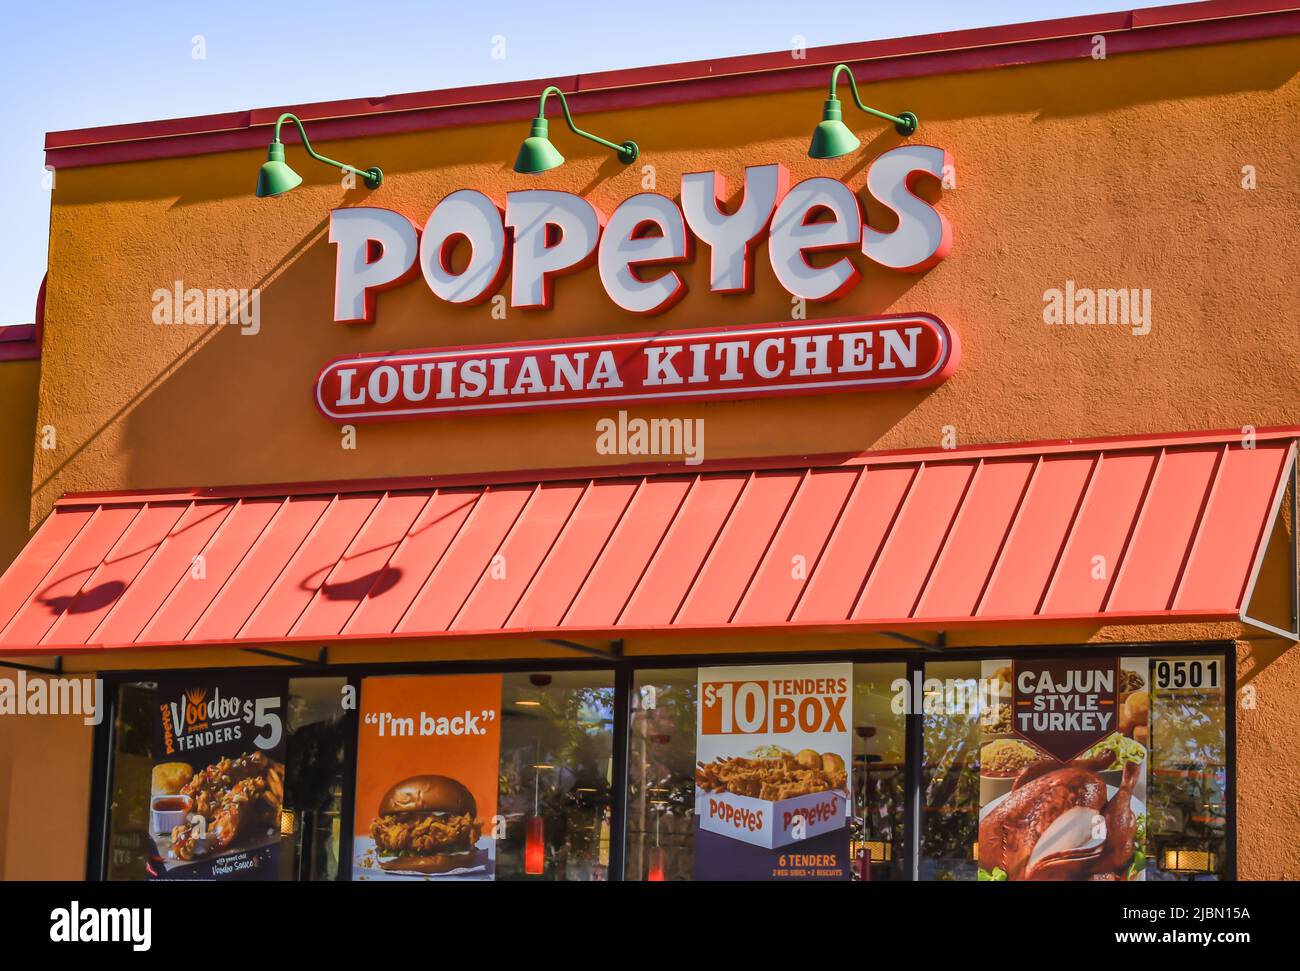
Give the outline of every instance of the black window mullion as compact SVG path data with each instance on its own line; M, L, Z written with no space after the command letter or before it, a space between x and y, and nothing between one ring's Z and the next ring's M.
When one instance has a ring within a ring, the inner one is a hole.
M630 663L620 663L614 671L614 705L612 730L611 815L609 861L609 875L611 880L626 880L626 832L629 777L628 768L630 720L633 684L633 669Z
M352 880L357 760L357 755L360 719L360 697L361 675L352 674L346 679L355 703L345 712L344 751L342 775L344 782L340 805L340 829L338 870L336 878L340 883Z
M914 655L907 659L907 692L908 704L905 710L905 755L904 778L905 801L904 818L904 872L906 880L915 881L920 880L921 828L923 823L924 771L923 697L916 687L924 682L924 659Z

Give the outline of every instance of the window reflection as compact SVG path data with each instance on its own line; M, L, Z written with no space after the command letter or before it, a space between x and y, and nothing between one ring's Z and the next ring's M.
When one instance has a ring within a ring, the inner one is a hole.
M332 880L338 879L342 805L344 796L344 754L348 727L342 701L346 678L290 678L287 723L288 736L284 802L281 821L282 836L292 843L292 852L282 853L283 879Z
M152 724L150 720L156 685L152 681L122 684L118 693L113 730L113 748L110 791L108 844L106 848L105 875L109 881L141 881L145 879L145 869L150 847L148 830L152 755Z
M1151 732L1152 740L1147 879L1219 879L1226 866L1226 723L1221 658L1152 658Z
M499 808L505 831L497 846L497 879L603 880L608 878L611 808L613 699L613 674L606 672L549 672L505 675L503 689Z
M854 664L853 729L853 816L851 824L851 850L854 860L853 877L860 880L902 879L904 875L905 725L903 713L894 711L894 681L906 678L906 664Z
M946 704L943 685L957 685L980 678L981 666L979 661L926 663L924 676L922 723L924 754L921 779L922 801L920 877L924 880L975 880L977 873L975 848L978 837L979 795L980 784L978 762L981 729L979 719L961 706Z
M650 880L692 880L695 743L696 722L697 668L638 672L634 682L629 747L629 798L627 832L627 874L629 879Z

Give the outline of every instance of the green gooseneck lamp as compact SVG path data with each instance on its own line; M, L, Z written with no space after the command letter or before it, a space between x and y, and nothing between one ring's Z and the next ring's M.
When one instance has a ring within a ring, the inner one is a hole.
M548 123L545 117L546 98L553 93L559 98L567 124L571 131L580 136L614 150L622 163L630 164L639 158L639 148L635 142L630 140L617 144L577 128L573 121L565 95L558 87L548 86L541 94L537 117L532 120L530 135L523 141L514 166L514 171L525 174L537 174L557 167L564 162L564 158L554 146L548 137Z
M283 113L276 122L273 139L268 148L267 160L259 170L256 192L257 197L270 197L279 195L294 188L302 182L302 177L285 163L285 149L280 137L281 126L287 121L292 121L297 128L307 153L314 159L360 176L369 189L377 188L383 181L383 171L377 167L361 170L321 155L312 148L302 123L293 113Z
M859 109L873 116L893 122L900 135L909 136L917 130L919 123L916 114L905 112L896 116L866 106L861 100L853 73L847 64L839 64L834 69L830 83L829 96L824 104L823 119L814 130L808 154L811 158L825 159L838 157L851 153L859 147L860 141L843 122L841 104L836 91L840 75L847 74L854 101Z

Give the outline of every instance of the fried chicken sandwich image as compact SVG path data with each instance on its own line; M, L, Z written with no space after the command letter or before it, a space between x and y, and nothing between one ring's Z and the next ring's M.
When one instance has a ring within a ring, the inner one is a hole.
M482 832L475 801L469 790L458 781L442 775L417 775L397 783L386 792L380 803L379 816L372 821L370 830L381 869L435 874L474 866L476 844Z

